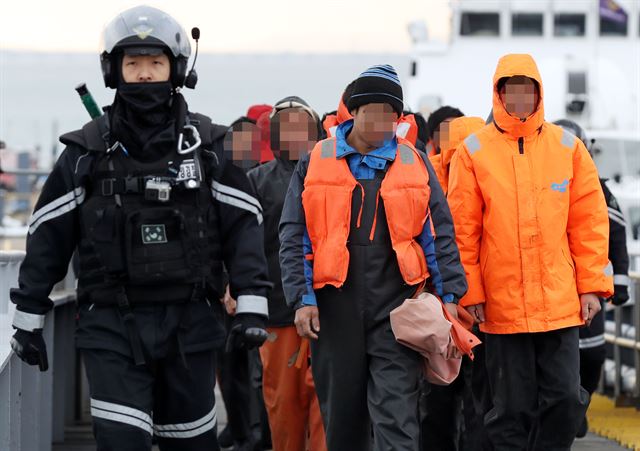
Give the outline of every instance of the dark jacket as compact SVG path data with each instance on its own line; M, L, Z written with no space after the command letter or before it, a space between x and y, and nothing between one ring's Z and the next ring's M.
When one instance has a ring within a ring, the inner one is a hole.
M609 251L608 255L613 267L614 275L614 295L612 301L617 305L621 305L629 299L628 288L630 282L628 274L629 268L629 259L626 241L626 223L617 201L605 183L607 179L600 179L608 209L609 219Z
M628 288L630 281L628 274L629 266L629 260L626 242L626 223L617 201L606 184L607 179L600 179L600 181L608 209L609 221L609 244L608 257L613 267L614 275L614 294L610 301L615 305L622 305L629 300ZM590 351L603 353L605 342L605 313L603 300L601 310L593 319L589 326L580 328L579 333L579 346L582 351Z
M309 163L309 156L305 155L298 163L289 186L280 223L280 261L282 273L282 279L286 301L291 306L299 307L303 296L308 292L305 277L303 239L306 229L304 212L301 200L301 195L304 188L304 181ZM441 297L452 296L455 303L467 292L467 284L464 270L461 264L458 250L455 240L455 235L452 217L445 197L440 186L436 175L425 154L419 151L427 168L429 175L429 184L431 192L429 206L435 231L435 243L437 263L442 279L442 293L435 293Z
M269 318L268 325L272 327L281 327L293 325L294 317L294 311L286 303L282 285L279 257L280 242L278 229L288 187L296 166L296 162L285 160L275 159L249 171L247 175L261 205L263 210L265 233L264 247L267 260L270 281L274 284L269 296Z
M44 316L53 306L49 296L53 286L65 276L72 255L85 234L80 221L85 199L91 196L94 163L100 155L99 146L88 137L86 126L81 130L64 135L60 140L68 146L56 163L44 186L35 207L27 238L26 256L20 269L19 288L11 290L11 299L17 306L14 326L31 331L44 321ZM216 214L221 258L230 273L231 292L235 298L245 296L248 305L255 305L263 298L265 303L269 285L263 249L262 212L244 173L223 159L222 141L226 128L211 123L206 116L198 115L200 122L208 121L205 128L201 122L198 128L210 131L210 137L203 138L210 148L203 146L202 159L212 195L210 199ZM160 331L164 328L175 331L181 321L187 332L185 339L185 352L194 351L220 344L224 337L223 331L214 319L213 308L217 306L220 293L216 287L208 287L207 302L160 305L152 303L133 307L142 339L164 335ZM125 333L115 306L95 307L81 304L78 326L78 346L100 347L128 353L127 340L117 340Z

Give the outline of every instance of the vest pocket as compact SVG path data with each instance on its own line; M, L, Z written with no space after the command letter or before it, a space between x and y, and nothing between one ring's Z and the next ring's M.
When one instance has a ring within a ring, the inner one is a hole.
M83 219L89 240L95 251L99 261L109 275L120 276L126 271L125 256L123 250L123 238L122 223L123 221L121 209L113 205L109 205L102 209L97 210L88 208L83 210Z
M127 215L125 222L125 248L128 274L130 283L136 285L142 285L160 282L164 283L173 282L187 282L195 270L189 250L193 247L186 218L180 211L169 207L156 207L132 212Z

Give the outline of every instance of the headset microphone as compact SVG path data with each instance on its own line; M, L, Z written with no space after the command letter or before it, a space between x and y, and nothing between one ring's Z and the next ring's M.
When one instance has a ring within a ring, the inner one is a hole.
M198 43L200 36L200 31L198 27L194 27L191 31L191 37L195 40L196 44L196 49L192 67L187 76L185 80L185 85L187 88L194 89L198 81L198 77L197 73L194 69L198 54Z

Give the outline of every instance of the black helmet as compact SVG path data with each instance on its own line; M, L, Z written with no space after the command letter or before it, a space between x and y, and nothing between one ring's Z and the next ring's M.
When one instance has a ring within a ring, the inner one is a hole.
M100 55L102 72L106 87L117 88L120 79L119 72L119 64L121 53L141 55L152 55L164 52L171 58L171 81L174 87L182 87L185 81L188 59L191 53L191 48L188 36L183 28L176 20L166 13L158 9L144 5L132 8L122 12L117 16L105 27L102 37L102 50Z
M557 125L561 127L565 130L571 133L581 140L587 149L590 147L588 143L586 134L584 130L580 125L573 121L569 119L560 119L553 122L556 126Z

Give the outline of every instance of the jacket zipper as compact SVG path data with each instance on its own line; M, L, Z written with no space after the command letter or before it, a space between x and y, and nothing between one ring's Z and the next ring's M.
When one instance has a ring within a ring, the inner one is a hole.
M521 138L518 138L518 144L519 152L522 156L524 153L524 148L523 137L519 137Z

